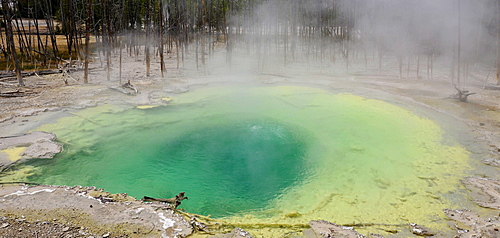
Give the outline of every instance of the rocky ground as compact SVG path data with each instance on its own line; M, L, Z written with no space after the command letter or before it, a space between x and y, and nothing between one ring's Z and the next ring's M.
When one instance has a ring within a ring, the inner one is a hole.
M4 217L0 218L1 226L0 235L3 237L96 237L84 228L76 227L71 227L61 224L56 221L45 221L27 222L25 218L15 219ZM106 233L103 237L110 237Z
M0 230L0 236L22 237L75 237L158 237L162 235L170 237L184 237L192 233L192 226L185 217L176 212L167 204L151 204L141 202L124 194L111 194L95 188L47 186L3 185L0 194L2 205L0 209L2 216L2 223Z
M16 87L14 81L4 80L0 87L0 92L15 92L16 97L1 97L0 132L0 161L4 165L15 163L19 160L33 158L35 153L17 152L20 157L15 159L11 156L16 151L5 152L7 148L19 147L46 150L48 145L55 150L50 138L39 138L23 139L21 143L13 139L57 117L57 113L68 108L74 109L95 106L107 102L121 103L133 106L156 105L166 103L160 98L167 94L181 93L194 87L211 83L226 83L237 77L239 81L249 80L259 84L308 84L350 91L358 90L367 93L374 91L397 96L394 101L401 97L464 122L469 127L470 135L478 144L474 150L488 165L500 167L500 91L483 89L481 82L469 81L468 88L476 95L471 95L467 103L449 97L457 92L442 74L431 80L400 79L395 76L385 76L367 72L359 74L330 75L329 71L321 70L312 74L303 70L278 68L270 73L242 74L234 73L227 75L219 74L220 65L212 65L204 72L195 70L193 64L182 65L177 69L175 60L169 60L167 78L161 78L156 63L152 68L152 75L144 77L144 65L141 59L131 58L123 62L123 77L119 82L116 62L110 80L106 80L106 72L97 61L93 63L89 84L82 84L82 71L73 72L70 76L60 74L26 78L26 87ZM20 184L2 184L0 190L0 237L184 237L196 232L192 237L207 236L207 231L216 237L249 237L249 234L240 229L224 229L207 219L172 209L168 204L145 203L121 194L112 195L96 188L42 186L27 186ZM465 209L445 211L458 237L495 237L500 227L499 217L481 217ZM500 209L500 177L489 172L489 176L464 178L464 183L471 191L471 196L479 206L491 209ZM351 228L337 225L324 221L313 221L292 237L363 237ZM427 236L435 234L416 224L407 227L415 235ZM139 92L121 87L128 79ZM212 233L215 227L228 234ZM381 237L372 233L370 237Z

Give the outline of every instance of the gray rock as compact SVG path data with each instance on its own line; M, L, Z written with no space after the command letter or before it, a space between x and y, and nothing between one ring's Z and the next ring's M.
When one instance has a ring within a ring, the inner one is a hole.
M310 221L309 224L316 237L331 237L354 238L366 238L366 236L355 231L353 227L348 227L339 225L323 220L317 220L315 221Z
M477 214L469 210L463 209L459 210L445 209L444 212L454 223L452 226L456 229L458 238L483 237L500 237L500 217L496 216L492 218L482 218Z
M244 229L238 228L233 229L230 233L222 234L215 235L210 237L211 238L252 238L252 237L249 232L242 230Z
M63 149L61 145L54 141L56 139L56 135L52 133L44 132L40 131L36 131L28 134L18 135L19 136L0 137L0 168L8 166L14 162L9 157L8 153L2 153L1 151L9 148L24 147L28 148L20 155L22 160L26 159L43 158L52 158L55 154L60 153Z
M429 228L414 223L410 223L409 225L412 232L414 234L421 236L433 236L437 233L432 232Z
M494 166L496 167L500 167L500 159L490 158L488 159L486 159L482 160L482 162L488 165Z
M30 158L51 158L56 154L61 152L63 147L59 144L55 142L51 141L40 141L30 145L22 155L23 157Z

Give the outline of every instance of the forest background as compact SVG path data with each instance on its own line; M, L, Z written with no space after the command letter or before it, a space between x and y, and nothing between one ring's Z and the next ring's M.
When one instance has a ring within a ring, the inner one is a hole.
M165 53L175 54L178 69L190 52L194 53L197 69L203 71L207 61L217 49L226 51L226 63L231 64L233 51L239 50L254 54L260 61L272 56L285 65L296 62L328 62L344 65L347 73L354 64L361 65L368 69L368 62L378 62L378 71L381 75L389 60L398 66L400 78L432 78L436 62L449 69L450 82L457 88L465 87L468 79L477 79L485 82L496 77L496 83L500 84L500 2L496 0L444 0L440 1L424 0L419 1L407 0L394 1L378 0L163 0L2 0L1 4L2 14L0 45L0 69L5 69L2 77L16 76L18 85L23 85L23 72L32 71L42 74L44 70L59 67L59 72L79 63L85 70L84 83L88 83L88 62L97 58L106 62L106 68L110 71L112 54L121 54L124 49L130 56L144 57L146 77L150 75L151 56L159 58L161 74L165 78Z

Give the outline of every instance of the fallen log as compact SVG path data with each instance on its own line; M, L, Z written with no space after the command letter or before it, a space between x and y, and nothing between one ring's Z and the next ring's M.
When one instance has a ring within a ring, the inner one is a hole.
M42 70L38 71L28 72L21 73L22 77L28 77L36 75L43 75L56 74L63 73L59 70ZM2 73L4 74L0 74L0 77L1 81L13 80L17 80L16 75L13 73L6 73L8 74Z
M459 101L463 102L467 102L468 96L475 94L477 93L470 92L467 90L460 90L455 84L454 86L457 91L457 93L456 94L452 96L452 98L459 99Z
M174 205L174 209L181 205L181 201L183 200L187 200L189 198L184 196L185 192L180 192L179 194L172 198L164 199L166 198L154 198L146 196L144 196L141 200L141 201L158 202L168 203Z
M19 97L28 96L25 94L20 93L18 94L6 94L0 93L0 97Z
M119 86L120 87L112 87L108 86L109 89L115 90L124 94L133 96L138 94L138 89L130 83L130 80L128 80L127 83L124 84ZM129 91L129 90L133 90L134 91Z
M3 91L0 93L0 97L19 97L28 96L32 94L34 94L35 93L30 90L28 90L22 91L18 89L14 91ZM0 81L1 84L5 84L6 83L1 83Z
M9 86L13 87L17 87L19 85L17 84L8 83L4 82L0 82L1 85Z
M2 74L0 75L0 79L6 80L13 79L17 79L15 73L10 73L6 74ZM34 75L34 72L30 72L26 73L21 73L22 77L26 77Z
M129 91L122 88L123 87L113 86L108 86L109 89L114 90L127 95L133 96L137 95L133 92L129 92Z
M128 80L127 83L123 84L122 87L125 88L131 89L134 90L135 94L139 93L138 92L138 89L130 83L130 80Z
M500 90L500 85L492 84L487 84L489 85L484 85L484 89L489 90Z

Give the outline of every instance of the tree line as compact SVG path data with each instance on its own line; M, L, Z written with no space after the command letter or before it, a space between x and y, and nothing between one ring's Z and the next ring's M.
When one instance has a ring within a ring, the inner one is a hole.
M222 46L230 65L234 50L248 51L258 57L259 65L265 65L270 56L281 59L283 65L299 61L342 62L347 73L356 60L368 65L368 61L378 61L379 72L383 72L383 61L396 58L400 78L409 77L410 67L415 68L417 78L425 77L432 78L434 61L438 58L444 59L450 68L450 77L459 88L469 71L479 64L496 68L497 82L500 83L499 21L500 3L495 0L442 0L439 4L431 0L414 1L348 0L94 0L1 0L3 19L0 46L0 52L5 61L7 70L14 68L18 74L31 62L37 68L49 68L64 60L83 59L87 68L90 52L98 53L110 72L111 55L124 48L129 55L144 56L146 64L146 76L150 75L151 57L159 57L162 76L166 73L164 52L175 52L177 67L181 66L189 53L194 53L197 69L204 69L207 59L215 52L217 43ZM65 44L58 44L57 35L64 36ZM22 78L18 75L18 81L22 86ZM87 69L84 81L88 80ZM90 37L96 40L90 43Z

